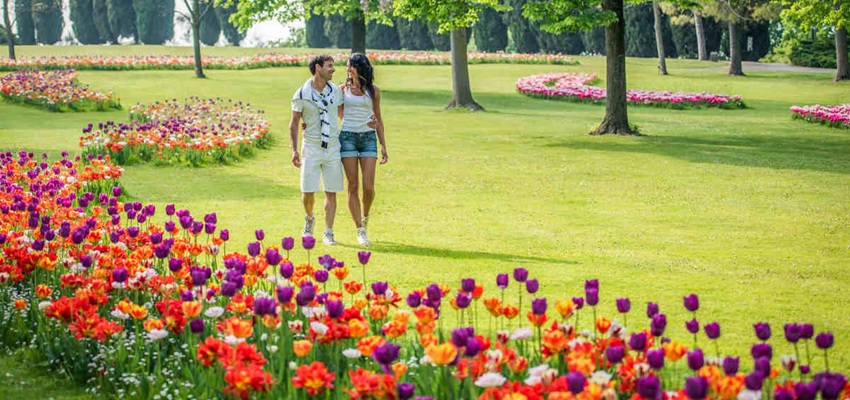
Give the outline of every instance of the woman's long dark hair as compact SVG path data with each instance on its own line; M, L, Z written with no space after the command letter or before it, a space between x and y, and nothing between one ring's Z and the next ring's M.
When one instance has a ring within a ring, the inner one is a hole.
M360 88L372 98L374 98L374 86L373 82L374 78L373 73L373 68L367 56L361 53L353 53L348 60L349 64L356 69L358 77ZM351 78L347 78L348 85L352 85Z

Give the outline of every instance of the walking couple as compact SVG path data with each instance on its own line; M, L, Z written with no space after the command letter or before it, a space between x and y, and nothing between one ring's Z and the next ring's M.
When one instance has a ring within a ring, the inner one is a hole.
M381 153L380 164L386 164L388 157L380 108L380 91L373 83L373 68L368 58L359 52L350 56L346 67L347 79L340 87L331 82L335 70L333 57L326 55L313 56L308 65L312 76L295 93L292 100L292 115L289 127L292 151L292 163L300 169L302 200L305 212L305 222L302 235L312 237L316 220L313 210L315 195L320 189L320 180L325 193L325 228L322 241L327 245L335 245L333 227L336 210L336 193L343 191L343 168L347 179L348 189L348 206L357 229L356 237L359 245L370 246L366 230L369 219L369 214L375 195L374 186L379 140ZM303 141L300 154L298 150L298 130L303 126ZM360 199L360 176L362 172L362 206ZM340 130L338 120L342 118L342 125Z

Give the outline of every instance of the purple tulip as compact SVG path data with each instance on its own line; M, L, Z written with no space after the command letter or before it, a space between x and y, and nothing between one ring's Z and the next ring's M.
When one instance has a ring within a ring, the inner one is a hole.
M224 281L220 286L221 294L226 297L232 297L237 293L238 289L237 284L233 282L228 281Z
M280 265L279 271L282 277L286 279L290 279L294 273L294 267L292 263L290 262L285 262Z
M586 292L589 289L596 289L598 292L599 287L599 283L598 279L593 279L591 280L586 280L585 282L585 286L584 287Z
M130 237L132 238L136 238L139 234L140 233L140 229L139 228L135 226L130 226L132 227L127 228L127 232Z
M529 294L535 294L539 289L539 283L537 279L528 279L530 280L526 280L525 285L526 283L526 289Z
M365 266L369 261L371 256L371 252L364 251L360 251L359 253L358 251L358 259L361 264Z
M118 197L120 197L122 193L122 188L117 186L111 189L112 195L117 198Z
M577 395L583 392L586 385L586 378L582 373L578 372L571 372L566 375L566 379L568 388L573 395Z
M716 322L712 322L707 324L703 327L707 337L710 339L716 339L720 337L720 333L721 333L719 324Z
M273 315L275 312L276 303L274 299L270 298L262 297L254 298L253 307L254 314L258 316L269 315Z
M317 282L321 283L325 283L329 279L329 275L328 271L323 269L319 269L314 272L314 278Z
M465 356L470 357L474 357L481 351L482 345L478 340L473 337L470 337L466 344L465 351Z
M225 229L223 229L219 231L219 233L220 239L225 242L229 240L229 230Z
M812 324L802 324L800 325L801 329L801 336L800 334L801 339L810 340L814 335L814 329Z
M471 293L474 291L475 287L475 280L470 278L465 278L461 280L461 289L462 291L467 293Z
M326 300L325 303L325 307L327 311L329 317L333 319L337 319L344 313L345 307L342 301L338 300Z
M755 371L746 376L744 381L746 389L754 391L761 391L764 381L765 374L764 376L761 372Z
M699 309L699 300L696 294L692 293L683 297L684 306L688 311L695 312Z
M685 392L690 400L701 400L705 398L707 394L708 385L708 381L704 377L698 376L687 377L685 383Z
M273 248L268 248L270 249L267 249L265 257L268 264L274 266L278 265L282 260L282 256L280 254L277 250Z
M660 337L663 336L667 323L666 315L659 313L652 317L650 326L652 335L656 337Z
M528 276L528 270L524 268L519 267L514 269L513 274L513 278L518 282L524 282L527 280Z
M457 328L452 331L451 338L452 343L457 347L465 347L470 337L469 330L466 328Z
M496 282L497 286L501 289L505 289L508 285L509 279L508 274L498 274L496 278Z
M810 366L808 365L800 365L799 368L801 374L806 375L810 372Z
M739 357L726 357L723 359L722 366L724 371L726 375L732 376L738 373L739 367Z
M472 299L471 295L464 293L460 292L462 293L458 293L456 299L456 303L459 308L464 309L468 307L471 303Z
M172 232L176 229L176 225L174 221L166 221L164 224L164 230L168 232ZM113 216L113 224L117 224L115 221L115 216Z
M607 348L605 354L608 361L613 364L617 364L623 359L624 355L624 351L623 347L619 346L612 346Z
M829 332L825 332L817 335L815 342L818 348L826 350L833 346L834 340L833 334Z
M248 253L251 257L255 257L259 255L261 250L261 244L258 242L251 242L253 243L249 243L247 247Z
M388 342L384 344L377 347L374 351L372 356L375 361L382 366L387 367L398 359L399 355L400 346L396 345L391 342Z
M754 344L751 349L751 354L754 359L765 357L771 360L772 356L772 347L768 344L765 343L761 344Z
M209 269L205 268L192 267L189 272L192 282L194 286L203 286L211 275L211 271Z
M687 362L690 369L696 371L703 367L704 363L704 358L702 350L698 348L687 353Z
M212 224L216 224L217 222L217 214L215 213L209 213L204 216L204 222Z
M690 333L695 334L699 332L700 328L699 322L695 319L690 320L685 323L686 328Z
M773 399L776 400L795 400L795 394L792 392L788 390L781 388L777 388L775 392L774 393Z
M837 400L841 394L847 382L847 378L842 375L828 372L823 372L818 374L814 377L814 381L818 383L818 386L821 392L821 396L823 400Z
M547 309L547 303L546 298L537 298L532 301L532 311L534 315L540 316L545 314Z
M175 212L176 209L174 204L167 204L165 208L166 210L166 215L168 216L172 216L176 213Z
M659 370L664 367L664 362L665 356L663 348L657 348L646 351L646 356L647 362L652 369Z
M442 297L443 296L442 291L438 285L434 284L430 285L426 288L426 294L428 299L433 302L434 301L439 301Z
M259 230L255 230L255 236L257 240L258 241L262 241L265 237L264 231L261 229L257 229Z
M579 310L583 308L584 304L584 298L580 297L574 297L572 300L576 310Z
M415 390L415 385L412 383L406 382L402 382L397 384L397 390L398 396L400 400L408 400L414 396ZM794 399L789 399L792 400Z
M205 328L205 325L203 319L194 319L190 321L190 331L195 334L198 334L203 332Z
M289 251L293 249L294 247L294 238L290 237L284 237L281 242L281 248L285 250L285 251Z
M215 224L209 223L205 223L204 226L204 232L209 235L215 234L214 233L217 228Z
M769 376L771 371L771 367L769 358L762 357L754 360L754 371L762 372L760 373L765 376Z
M807 383L805 382L798 382L794 387L797 400L814 400L817 394L817 387L816 383L812 382Z
M121 267L114 270L112 275L115 282L123 283L124 282L128 279L128 272L126 268Z
M643 399L648 400L660 400L662 394L661 383L658 377L653 375L650 375L643 378L637 379L637 391Z
M181 300L182 301L186 302L193 301L194 297L192 291L186 290L180 292L180 296Z
M598 293L598 289L594 288L588 288L586 291L586 301L589 306L595 306L598 304L599 300Z
M802 326L799 324L786 324L784 327L785 336L787 341L791 343L797 343L801 339L802 333Z
M649 302L647 304L647 309L646 313L647 317L651 319L653 317L657 314L659 313L659 307L657 303Z
M377 295L384 295L388 289L388 283L386 282L376 282L371 285L374 294Z
M311 286L304 286L301 290L296 296L296 301L297 305L303 307L309 304L314 299L316 294L315 289Z
M756 336L762 341L766 341L770 338L771 334L771 330L769 324L765 322L760 322L755 324L754 323L754 328Z
M183 260L178 258L170 258L169 261L169 270L172 272L176 272L181 270L182 268Z
M278 286L276 290L277 297L278 301L282 304L288 304L292 300L294 293L294 289L290 286Z
M307 250L310 250L315 247L316 241L314 237L304 236L306 237L302 237L302 247Z
M406 301L407 305L412 308L416 308L417 307L421 304L422 298L419 292L412 292L407 296Z
M617 300L616 298L616 303L617 309L619 313L627 313L630 311L631 303L630 305L630 300L627 298L618 298Z
M630 348L636 351L643 351L646 349L647 341L647 335L642 332L637 333L633 333L630 337L628 342Z

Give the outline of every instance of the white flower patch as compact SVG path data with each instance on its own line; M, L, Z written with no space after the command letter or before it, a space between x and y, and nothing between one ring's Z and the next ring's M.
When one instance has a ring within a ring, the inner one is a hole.
M225 309L219 306L214 306L209 308L204 312L205 317L206 316L215 319L219 317L224 314Z
M530 328L524 327L525 328L520 328L516 330L511 334L510 339L513 340L523 340L531 338L533 334L532 330Z
M343 355L347 358L350 359L354 359L358 358L362 356L362 354L358 349L354 348L350 348L342 351Z
M481 375L474 383L476 386L484 388L498 387L503 385L506 382L507 378L498 373L492 372L488 372Z
M168 331L163 329L154 329L152 330L146 334L146 337L151 341L157 341L166 338L168 335Z

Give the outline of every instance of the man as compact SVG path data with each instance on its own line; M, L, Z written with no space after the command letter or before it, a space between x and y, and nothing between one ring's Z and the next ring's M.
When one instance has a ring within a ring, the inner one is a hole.
M305 224L301 235L312 237L315 224L313 209L315 199L314 195L320 188L320 179L325 192L325 230L322 241L327 245L335 245L333 226L336 209L336 193L344 190L338 123L338 108L343 102L342 91L331 80L335 71L333 58L328 55L317 55L311 59L308 66L312 76L295 93L292 100L292 115L289 128L290 132L293 164L300 169L302 200L305 212ZM301 155L298 151L298 133L302 117L305 125Z

